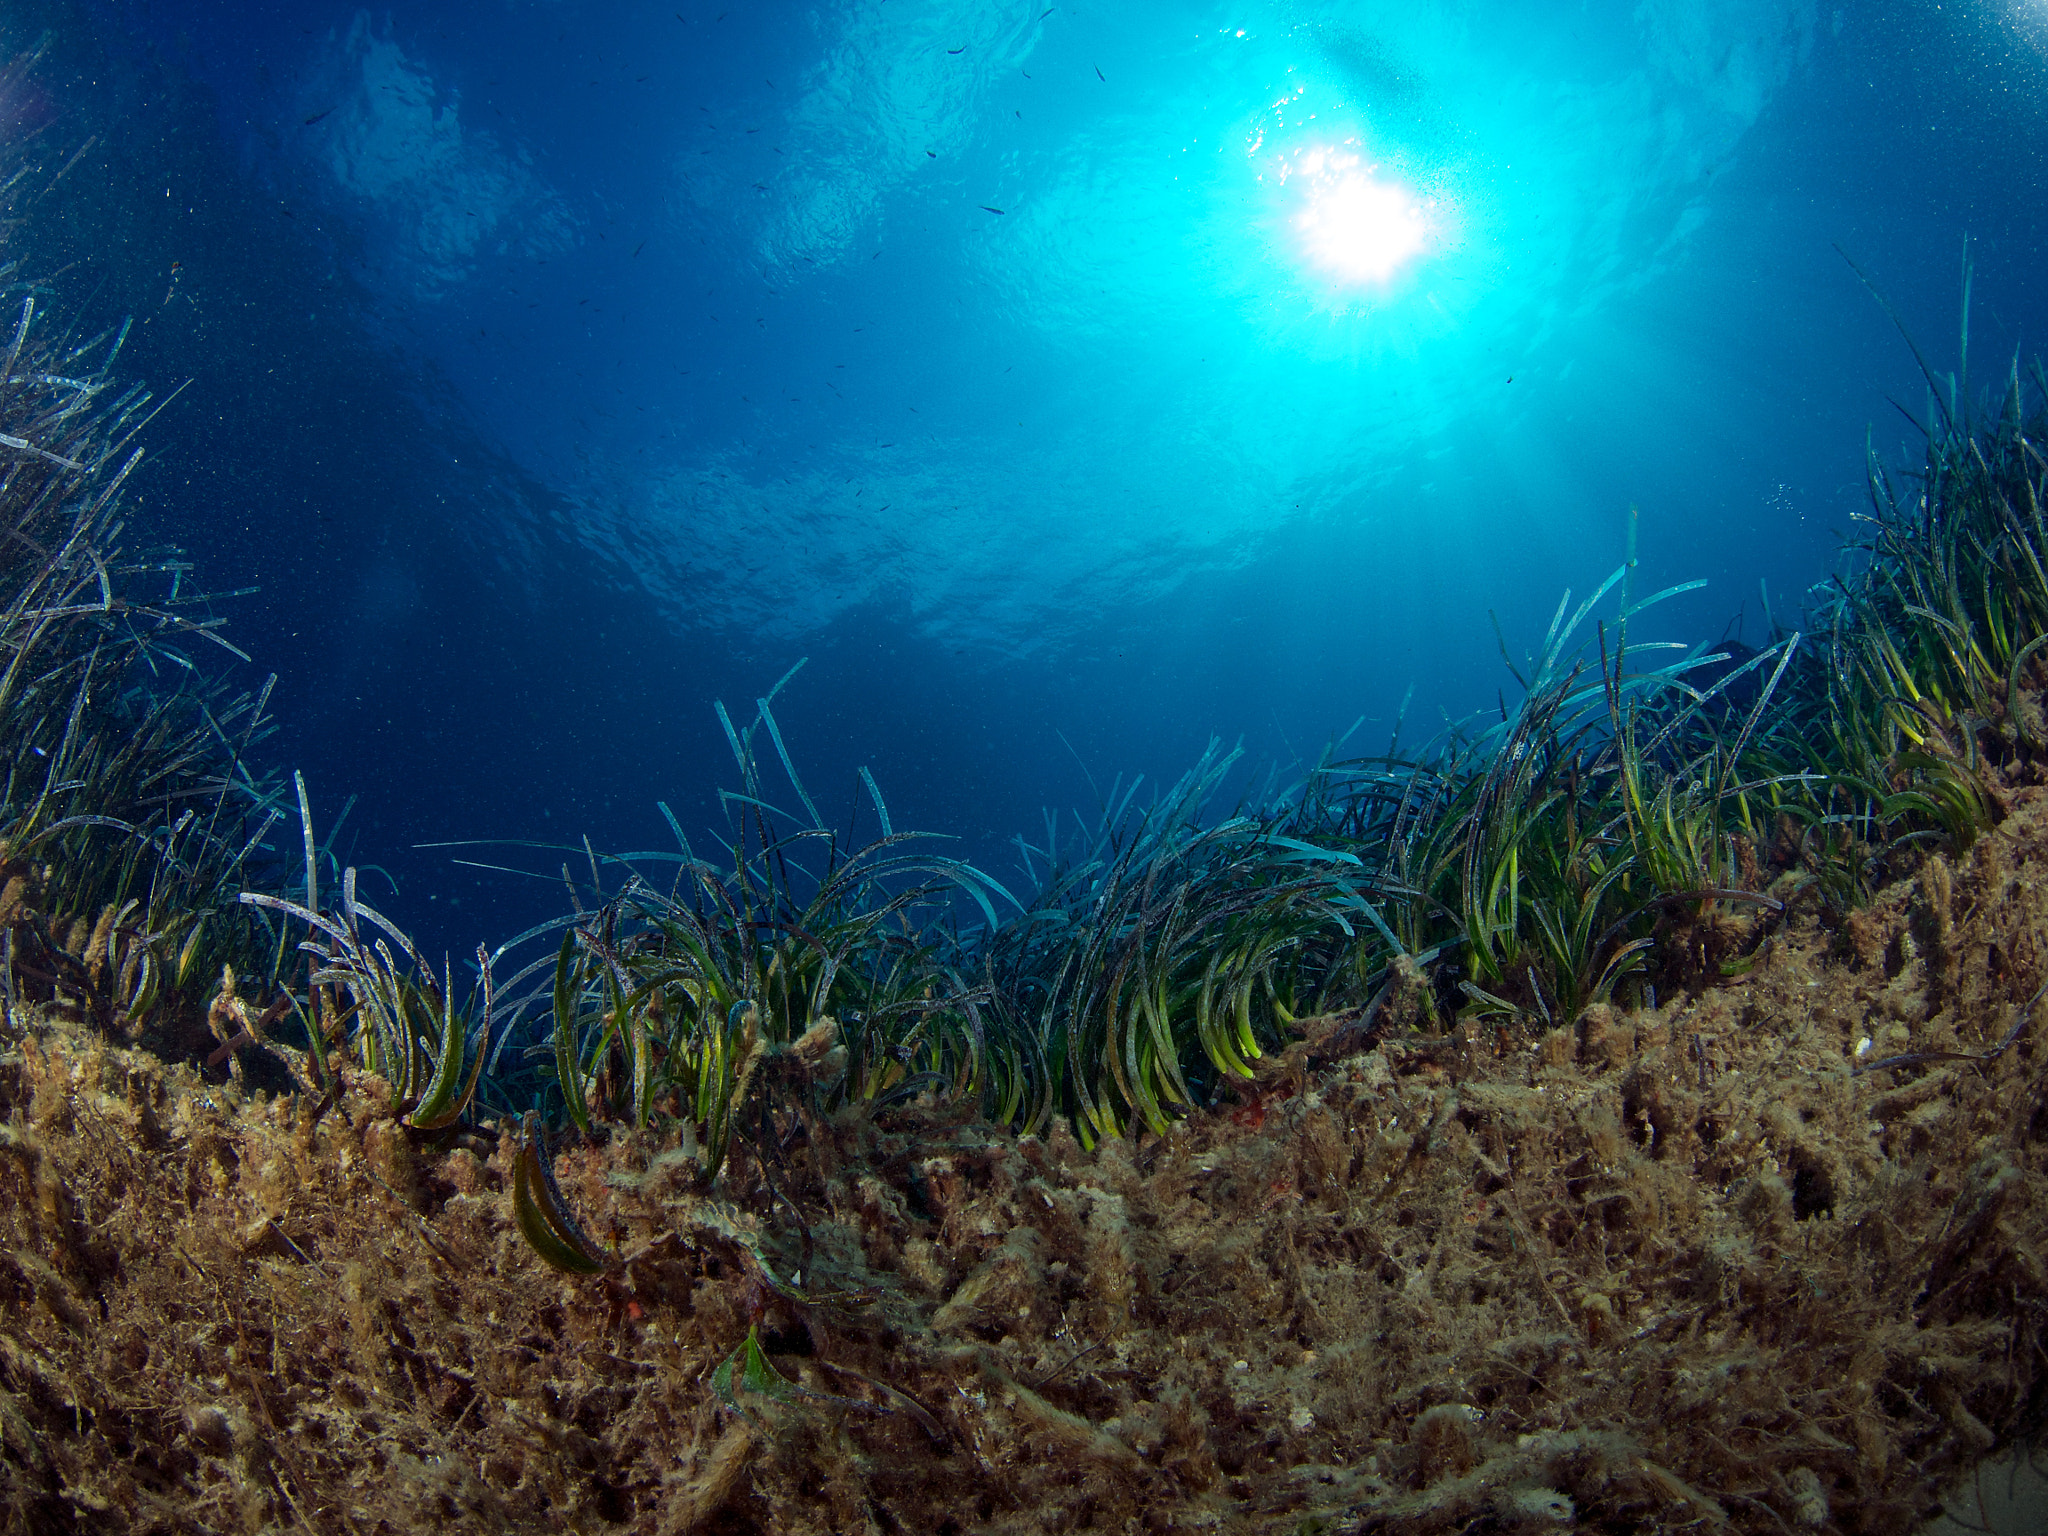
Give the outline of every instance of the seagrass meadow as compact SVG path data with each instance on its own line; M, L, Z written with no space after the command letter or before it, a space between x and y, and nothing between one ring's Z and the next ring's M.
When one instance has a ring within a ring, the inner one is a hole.
M1501 718L1404 756L1340 758L1219 809L1220 749L1163 795L1111 791L1097 826L1048 825L1022 896L895 828L873 783L867 836L823 825L764 701L739 729L728 827L666 854L587 858L564 917L477 962L467 1003L328 858L305 794L252 767L262 700L224 694L197 648L219 638L180 558L123 554L117 516L145 400L113 382L118 337L70 337L24 283L7 356L6 953L0 1399L8 1519L18 1530L1293 1531L1721 1528L1910 1531L1974 1463L2039 1431L2042 1371L2042 886L2043 427L2038 375L1985 397L1938 379L1925 463L1873 473L1869 531L1828 606L1752 653L1645 648L1628 569L1556 619Z
M1868 508L1829 588L1753 646L1645 639L1677 589L1638 591L1636 551L1517 653L1496 714L1366 757L1339 742L1308 766L1255 774L1219 742L1169 787L1113 783L1091 818L1049 816L1006 881L896 822L873 774L845 821L821 813L774 711L796 674L719 724L734 765L720 823L643 852L504 843L476 857L561 867L562 913L461 965L433 963L369 894L268 725L269 685L242 691L204 554L132 547L122 521L154 407L120 372L125 329L74 335L57 290L8 267L0 403L0 987L0 1519L21 1532L1061 1532L1915 1531L1989 1458L2035 1445L2048 1403L2048 1057L2048 380L2016 359L1988 384L1968 372L1969 276L1955 372L1927 365L1920 458L1870 461Z

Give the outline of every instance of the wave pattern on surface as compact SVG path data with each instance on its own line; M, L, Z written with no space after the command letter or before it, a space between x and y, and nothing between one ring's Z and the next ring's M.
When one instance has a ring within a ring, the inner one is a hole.
M345 34L331 35L309 71L301 96L305 124L317 132L317 158L341 195L375 220L388 261L413 297L430 300L444 296L470 278L481 253L543 255L567 249L576 240L576 222L564 200L541 180L527 151L506 148L493 133L463 124L459 97L444 90L387 32L380 36L367 11L357 12Z

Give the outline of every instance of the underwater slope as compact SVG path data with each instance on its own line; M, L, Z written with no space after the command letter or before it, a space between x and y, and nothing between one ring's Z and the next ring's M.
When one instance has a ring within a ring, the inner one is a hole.
M2038 1050L2047 473L2038 402L2014 372L2002 404L1929 371L1925 463L1871 474L1872 528L1834 595L1767 642L1645 664L1631 560L1587 603L1564 600L1499 719L1404 758L1317 763L1302 781L1212 815L1222 747L1150 803L1112 787L1101 821L1025 847L1022 901L899 829L862 768L858 837L818 813L764 697L744 731L718 710L742 777L721 839L588 862L530 964L481 949L470 1000L369 901L305 788L250 763L269 691L234 698L202 662L216 622L172 555L122 556L115 533L140 399L110 375L120 336L49 336L25 282L0 384L8 520L0 800L0 1226L0 1492L31 1529L533 1527L677 1529L1325 1529L1721 1525L1903 1530L1947 1473L2038 1427Z
M1533 1039L1472 1025L1345 1046L1346 1018L1321 1019L1226 1112L1196 1114L1164 1136L1082 1150L1065 1131L1021 1139L928 1103L836 1116L775 1165L747 1163L706 1199L666 1140L632 1135L558 1159L561 1193L623 1263L601 1276L559 1276L516 1233L508 1206L519 1146L509 1128L421 1145L393 1120L388 1086L359 1076L333 1105L243 1092L47 1020L19 1030L0 1068L6 1506L21 1528L55 1531L253 1530L285 1522L331 1531L1414 1531L1561 1527L1909 1532L1980 1456L2037 1426L2048 1193L2035 977L2048 935L2048 799L2016 786L2010 816L1959 860L1933 856L1840 931L1794 919L1742 983L1641 1008L1602 1007Z

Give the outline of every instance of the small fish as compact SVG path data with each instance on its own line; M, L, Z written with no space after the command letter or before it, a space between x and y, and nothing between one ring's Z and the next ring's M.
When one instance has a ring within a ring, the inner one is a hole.
M955 49L947 50L949 55L958 55L965 52L965 44L961 47Z
M329 108L303 120L303 125L310 126L317 123L333 112L335 108Z
M631 254L632 257L637 257L647 242L643 239L634 249Z
M1006 210L988 205L979 205L983 210L999 216L1003 216Z
M1106 82L1106 75L1105 77L1097 64L1094 68L1099 80Z

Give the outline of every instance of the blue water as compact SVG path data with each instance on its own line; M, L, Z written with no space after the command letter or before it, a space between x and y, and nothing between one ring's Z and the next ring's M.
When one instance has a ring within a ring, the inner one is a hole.
M34 99L0 106L50 170L93 141L18 239L85 324L135 314L126 372L183 391L155 424L132 535L185 545L214 587L261 589L222 604L253 684L278 672L276 761L304 768L324 821L358 796L340 845L396 882L378 900L434 947L461 951L560 909L561 885L454 860L556 870L560 854L420 846L465 838L665 846L659 799L694 829L735 776L711 702L742 710L803 657L776 710L800 772L828 815L851 812L859 766L871 767L898 823L945 831L1001 878L1045 805L1088 808L1118 773L1172 779L1215 733L1289 762L1362 720L1352 747L1381 751L1407 693L1411 743L1513 691L1487 613L1516 649L1534 646L1565 588L1586 592L1622 560L1630 506L1640 509L1641 584L1708 580L1659 619L1672 639L1764 633L1763 598L1791 625L1863 500L1864 446L1908 454L1927 386L1845 253L1881 288L1938 368L1954 367L1964 237L1976 269L1971 358L1985 380L2048 332L2048 3L1814 5L1775 0L1392 4L698 3L58 4L13 0L0 20L10 50L53 30Z

